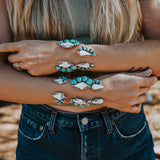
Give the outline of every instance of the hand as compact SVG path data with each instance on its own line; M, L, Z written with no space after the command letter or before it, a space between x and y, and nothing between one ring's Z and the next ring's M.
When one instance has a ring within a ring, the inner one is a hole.
M99 78L102 82L105 87L104 87L103 91L99 91L99 95L103 95L101 97L105 99L105 103L103 105L107 106L107 107L119 110L123 112L138 113L141 111L141 104L146 101L148 97L147 96L145 93L150 90L150 88L153 84L157 82L157 78L152 76L153 77L150 77L151 73L152 73L150 69L147 70L142 72L128 73L121 73L108 75L100 77Z
M72 49L62 49L64 48L58 46L57 43L57 41L48 41L30 40L27 40L18 42L2 44L0 46L0 52L17 52L16 54L12 54L8 56L8 60L12 63L14 67L19 67L24 70L27 70L30 74L34 76L47 75L57 72L56 67L57 62L65 61L70 59L70 55L77 50L77 47L76 47Z

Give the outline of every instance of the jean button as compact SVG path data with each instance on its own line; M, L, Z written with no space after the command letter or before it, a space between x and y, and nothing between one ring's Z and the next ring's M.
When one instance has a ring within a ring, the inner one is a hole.
M89 124L88 123L88 118L84 117L82 120L82 124L85 125Z

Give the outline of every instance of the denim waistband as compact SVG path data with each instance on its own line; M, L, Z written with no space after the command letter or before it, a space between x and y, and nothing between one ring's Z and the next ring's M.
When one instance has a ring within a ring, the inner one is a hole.
M23 104L22 109L22 114L23 114L27 113L31 115L39 118L49 122L53 124L54 121L54 125L59 125L73 128L78 127L82 130L86 129L85 128L98 126L104 124L104 121L107 126L109 121L110 122L126 114L126 113L116 110L107 108L91 111L80 113L75 113L64 111L58 110L50 107L46 105L29 105ZM83 119L86 118L87 118L87 125L84 125L83 123Z

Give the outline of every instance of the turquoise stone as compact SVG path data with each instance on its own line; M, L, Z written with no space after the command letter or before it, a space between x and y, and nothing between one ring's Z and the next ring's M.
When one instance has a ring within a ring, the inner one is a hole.
M58 102L59 105L61 105L61 102Z
M69 68L67 68L67 72L71 72L73 71Z
M73 70L76 70L76 66L71 66L72 71Z
M64 68L61 69L62 72L66 72L66 69Z
M92 51L94 50L90 49L90 53L94 52Z
M82 108L85 106L81 105L79 106Z
M58 66L57 65L56 70L60 70L62 68Z
M102 83L100 80L99 82L100 86Z
M73 79L72 81L71 79L71 84L75 85L77 83L75 79Z
M79 41L75 41L74 43L75 45L79 44Z
M65 40L63 41L65 42L69 42L69 40L67 39Z
M84 82L88 79L87 76L83 76L82 81L83 79L83 83Z
M63 41L58 41L59 44L63 43Z
M80 82L81 82L82 78L81 80L81 77L77 77L77 81Z
M55 100L56 103L58 103L58 100Z
M90 80L89 78L86 83L89 84L93 83L92 82L91 78Z
M62 100L61 103L64 103L64 100Z
M86 51L89 52L90 50L90 48L87 48Z
M71 104L73 104L73 102L71 101L68 102Z
M99 83L99 80L96 80L96 83Z
M72 43L76 41L73 39L70 40L71 44Z
M95 80L93 80L92 82L94 85L95 81Z
M85 46L82 47L84 51L86 48Z
M88 107L90 106L86 104L83 106Z
M79 47L80 50L82 50L82 47Z
M91 67L94 67L94 64L90 64Z
M97 54L93 52L92 55L95 56Z
M78 106L78 104L76 103L74 103L74 106Z

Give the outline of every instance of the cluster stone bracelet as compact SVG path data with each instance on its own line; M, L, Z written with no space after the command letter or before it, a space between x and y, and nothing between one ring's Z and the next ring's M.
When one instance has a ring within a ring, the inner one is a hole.
M69 103L74 105L75 106L79 106L83 108L84 107L89 107L89 105L102 105L104 101L102 98L95 98L91 100L87 101L83 99L79 98L71 98L69 101ZM66 98L64 94L65 93L59 92L54 92L56 93L52 94L52 98L53 97L55 98L55 102L59 105L61 105L65 102Z
M72 72L76 70L87 71L91 70L94 66L94 64L92 63L85 62L81 62L77 64L73 64L70 62L66 61L62 61L62 62L57 63L56 68L57 71L64 72ZM69 40L67 39L63 41L63 40L58 41L58 45L65 49L70 49L75 47L79 45L80 45L79 41L73 39ZM96 54L92 49L87 46L82 45L82 46L79 47L77 51L78 55L82 57L95 56Z
M103 86L101 81L97 80L93 80L86 76L81 76L83 77L78 77L74 79L71 80L71 82L72 86L76 88L81 90L87 88L85 89L90 88L94 90L98 90L103 88L105 86ZM91 100L86 101L86 100L79 98L71 98L69 101L69 103L74 105L75 106L85 107L89 107L89 105L102 105L104 101L102 98L95 98ZM56 103L59 105L63 104L67 98L66 97L64 94L65 93L59 92L54 92L56 93L52 94L52 97L54 97ZM62 76L57 79L55 79L52 81L60 85L67 83L67 78L63 76Z

